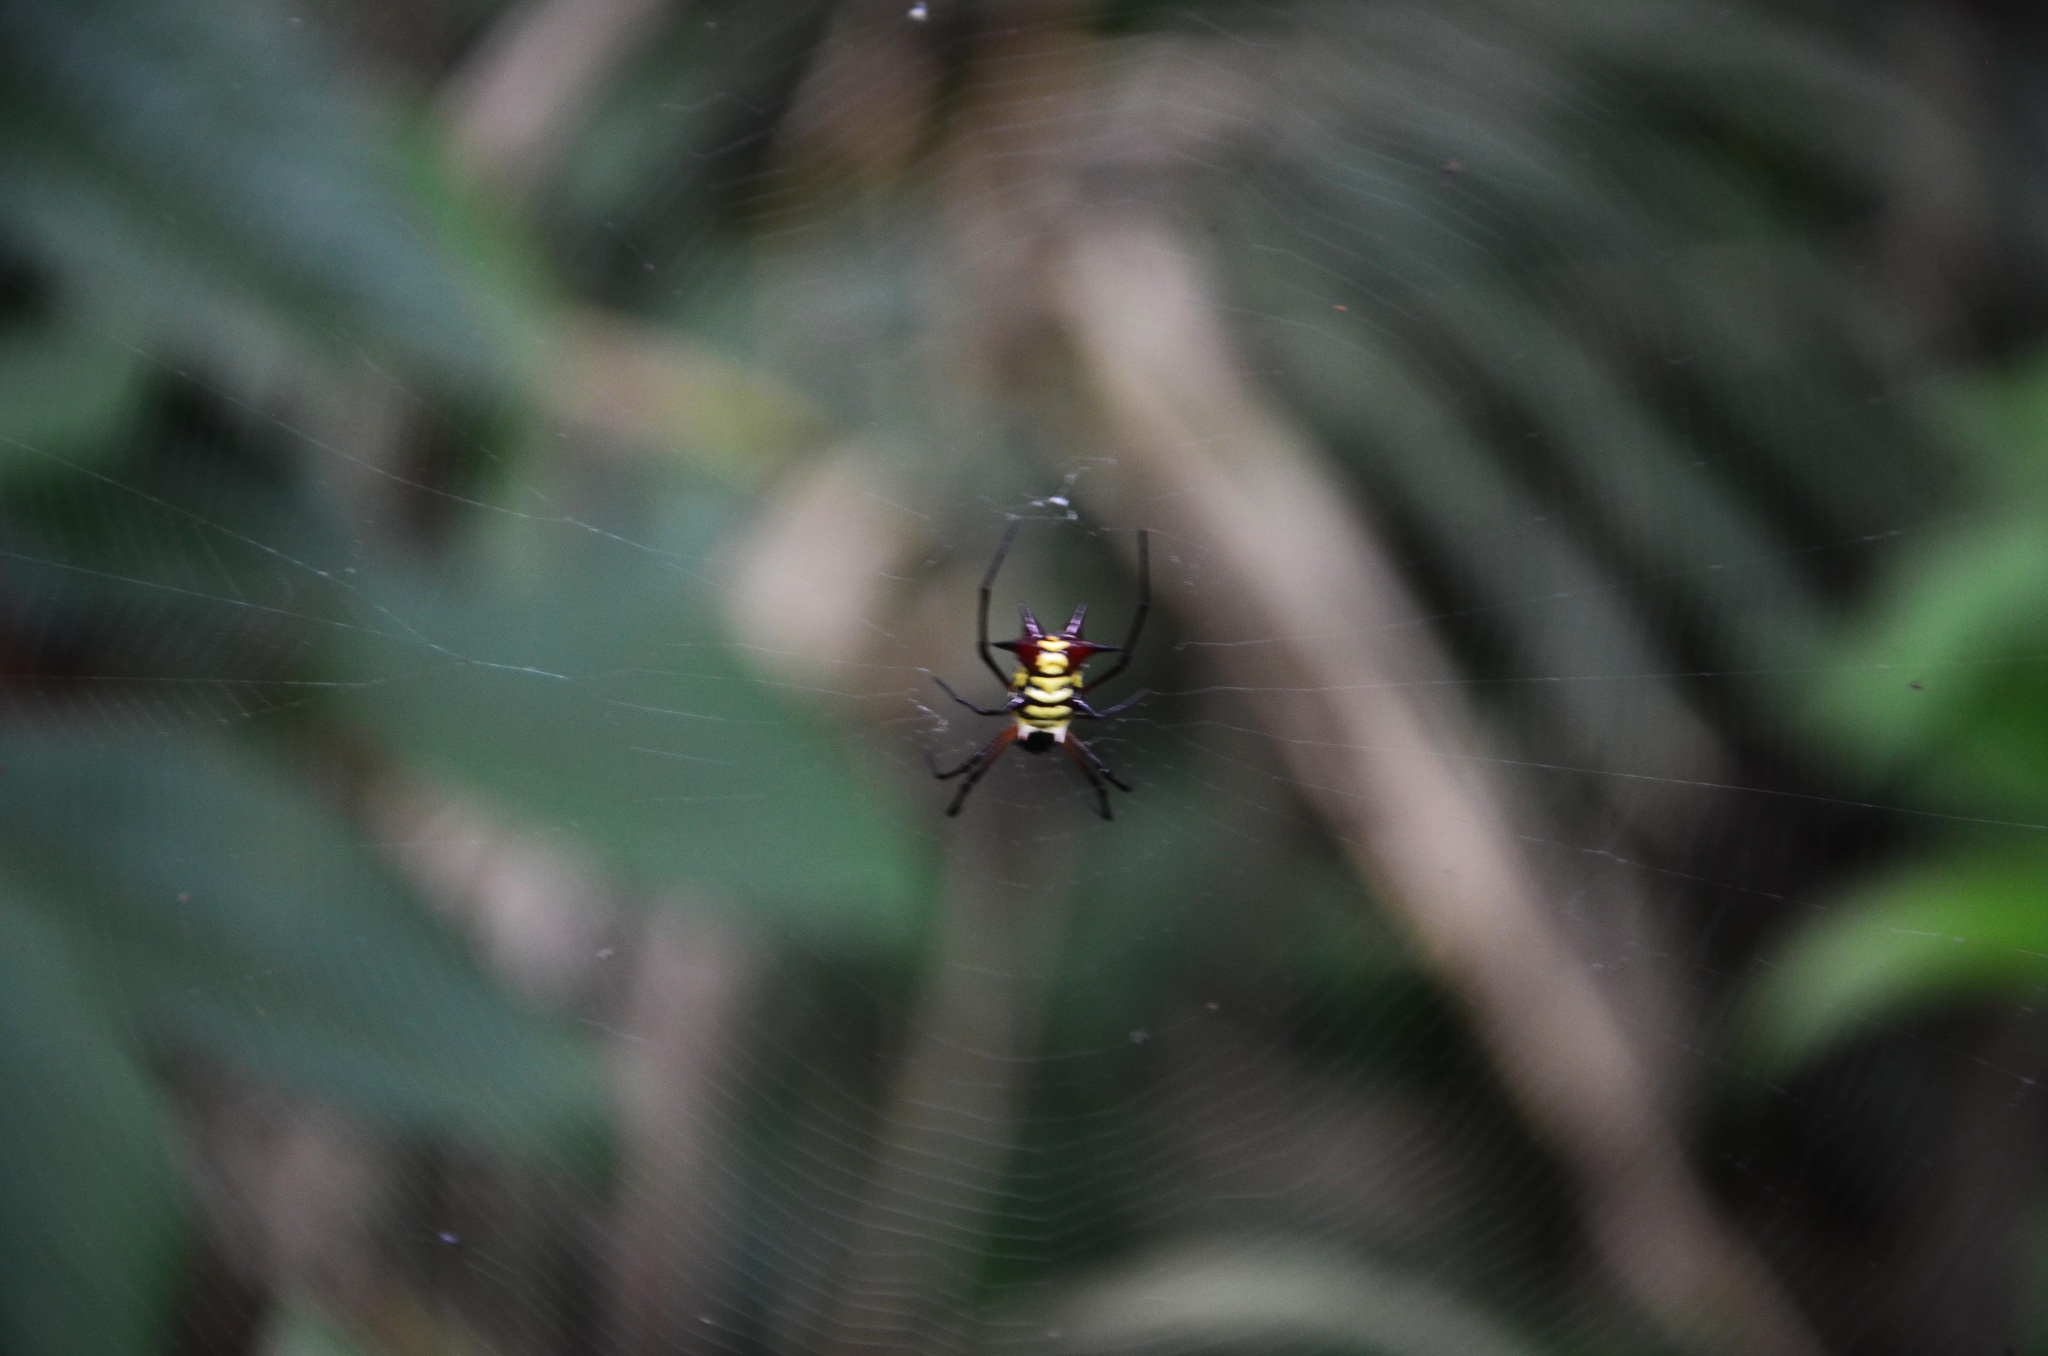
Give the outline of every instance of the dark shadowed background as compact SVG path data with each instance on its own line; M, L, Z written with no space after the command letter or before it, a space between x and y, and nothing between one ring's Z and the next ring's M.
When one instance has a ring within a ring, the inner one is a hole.
M2048 20L1990 0L0 0L0 1352L10 1356L956 1356L1296 1352L1420 1356L2048 1356L2048 1027ZM1121 639L1140 596L1139 529L1149 533L1151 618L1132 666L1097 701L1150 696L1083 734L1133 790L1104 823L1068 761L1009 753L951 820L927 760L954 765L1001 727L946 698L1000 699L974 648L976 585L1013 522L992 628L1089 604L1094 639Z

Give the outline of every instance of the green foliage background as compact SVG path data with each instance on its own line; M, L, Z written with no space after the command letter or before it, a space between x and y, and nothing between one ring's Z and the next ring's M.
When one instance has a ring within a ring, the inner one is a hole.
M1758 1238L1824 1341L1841 1351L1941 1351L1909 1321L1877 1332L1848 1278L1869 1260L1844 1219L1902 1232L1962 1188L1944 1177L1903 1205L1813 1167L1831 1086L1874 1098L1929 1039L1966 1064L1985 1030L2019 1078L2040 1067L2032 1010L2048 974L2047 377L2030 356L2048 314L2025 105L2036 73L1997 20L1905 0L1869 7L1636 3L933 5L933 94L900 160L867 124L859 63L845 107L802 102L833 51L891 50L905 19L852 4L676 6L618 63L543 183L510 192L452 150L446 89L508 9L442 0L404 20L373 0L12 0L0 19L0 1351L27 1356L208 1350L217 1224L195 1206L189 1175L217 1079L339 1113L443 1165L436 1194L468 1164L610 1220L620 1112L597 1019L508 985L375 824L393 778L468 799L649 909L725 919L766 955L749 1022L726 1038L721 1202L703 1205L715 1317L757 1349L807 1350L825 1303L797 1284L864 1190L888 1075L959 880L919 770L921 676L881 694L793 680L734 619L732 559L840 448L861 445L929 530L883 616L906 635L937 605L967 673L965 591L1002 517L1078 463L1040 376L1004 375L1006 402L938 370L976 287L934 262L966 190L931 167L966 142L1006 23L1075 34L1077 68L1126 76L1160 53L1191 59L1223 91L1124 183L1208 242L1224 313L1269 394L1326 452L1332 485L1377 515L1514 777L1555 815L1561 843L1647 864L1687 977L1690 1139L1721 1156L1720 1200ZM1070 1286L1104 1350L1651 1351L1682 1346L1596 1277L1561 1171L1504 1093L1459 1001L1404 943L1218 682L1195 622L1201 544L1177 544L1145 678L1166 695L1109 742L1145 785L1111 833L1046 832L1023 861L1061 920L1038 960L1013 1138L959 1289L996 1326L1040 1286ZM1154 1159L1257 1161L1257 1133L1350 1100L1416 1117L1438 1177L1398 1225L1254 1188L1247 1209L1197 1198ZM505 1318L388 1238L385 1259L429 1322L260 1285L241 1351L602 1350L601 1323ZM575 431L593 316L677 360L637 433ZM1244 1016L1208 1084L1176 1090L1146 1047L1197 1001ZM1131 581L1084 521L1062 566L1012 565L1034 590L1120 607ZM603 1294L601 1222L517 1263L518 1284ZM1978 89L1916 81L1902 35L1930 31L1988 62ZM1914 216L1931 157L2002 187L1956 221ZM1882 1185L1927 1142L1878 1130L1861 1152ZM1972 1334L2048 1348L2012 1294ZM1199 1159L1205 1116L1251 1145ZM1997 1254L1998 1277L2034 1265L2024 1241ZM1689 762L1695 725L1725 757Z

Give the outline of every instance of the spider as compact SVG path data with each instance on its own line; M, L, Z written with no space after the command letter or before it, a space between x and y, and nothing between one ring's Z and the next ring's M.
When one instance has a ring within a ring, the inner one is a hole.
M1000 708L983 708L957 694L941 677L933 679L954 701L985 717L1013 717L1012 722L957 767L945 772L931 766L937 780L967 776L944 813L957 816L973 788L1012 745L1034 754L1062 746L1094 789L1102 819L1113 819L1106 783L1128 793L1132 790L1069 729L1074 719L1104 720L1128 709L1149 694L1142 690L1116 705L1098 712L1084 697L1128 668L1149 611L1148 533L1137 531L1139 594L1127 639L1122 646L1097 644L1081 637L1088 604L1078 606L1062 632L1047 635L1027 605L1021 607L1023 634L1015 640L991 645L987 635L991 589L1022 523L1012 520L979 587L977 647L983 661L1011 695ZM1100 678L1083 682L1082 667L1098 653L1114 653L1121 657ZM1012 651L1020 663L1007 677L990 649Z

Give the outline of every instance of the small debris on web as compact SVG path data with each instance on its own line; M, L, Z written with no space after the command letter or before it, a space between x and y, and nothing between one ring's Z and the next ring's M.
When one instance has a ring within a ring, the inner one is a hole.
M912 21L923 22L929 18L929 10L925 0L918 0L909 9L908 16Z
M1068 521L1079 521L1079 515L1069 495L1064 492L1058 492L1044 498L1030 500L1031 508L1056 510ZM1073 477L1069 475L1068 482L1071 487Z
M439 1242L448 1246L460 1246L460 1241L457 1235L448 1231L439 1231L436 1236Z
M1129 1038L1132 1044L1142 1045L1150 1041L1151 1035L1148 1030L1142 1028L1131 1031Z

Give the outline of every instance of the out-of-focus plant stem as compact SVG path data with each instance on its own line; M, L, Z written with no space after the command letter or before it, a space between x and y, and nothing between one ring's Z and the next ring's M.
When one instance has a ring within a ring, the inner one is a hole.
M1239 652L1239 680L1263 692L1258 707L1294 772L1372 887L1404 920L1427 959L1466 1003L1509 1088L1581 1184L1589 1227L1617 1281L1673 1332L1720 1350L1791 1355L1818 1350L1801 1317L1717 1214L1692 1172L1617 1015L1572 952L1520 853L1497 789L1472 759L1481 747L1450 691L1427 680L1450 672L1367 521L1319 468L1307 440L1261 403L1239 368L1190 247L1149 218L1103 215L1078 222L1056 277L1057 304L1079 353L1109 439L1156 494L1143 507L1155 529L1204 542L1225 567L1201 600L1282 639Z
M736 1029L761 972L760 948L740 929L707 917L687 920L671 915L653 919L643 938L620 1044L615 1047L623 1163L619 1218L611 1244L609 1349L626 1356L694 1349L708 1336L704 1327L723 1307L720 1243L730 1215L729 1180L719 1173L719 1152L726 1147L714 1101L731 1076L724 1057L739 1044Z

